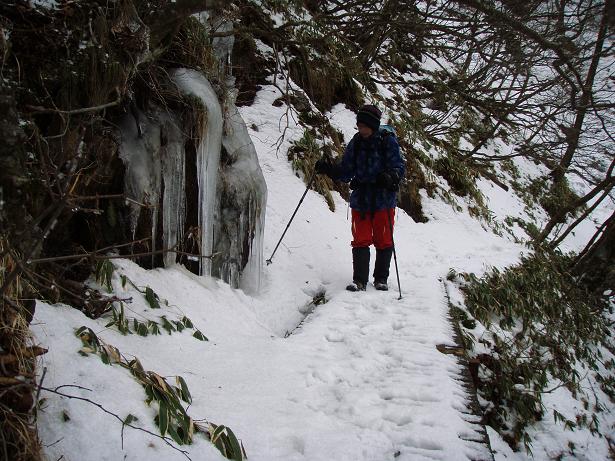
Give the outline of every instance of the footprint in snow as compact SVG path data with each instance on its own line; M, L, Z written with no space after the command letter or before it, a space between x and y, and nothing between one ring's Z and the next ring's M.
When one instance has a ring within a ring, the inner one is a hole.
M325 334L325 339L330 342L344 342L345 340L345 336L339 332L330 332Z
M432 428L437 426L437 425L436 421L428 419L424 419L420 421L419 420L419 424L424 425L422 426L432 427Z
M428 450L442 450L445 448L442 444L430 439L418 438L409 437L405 442L405 445L417 448Z
M407 411L399 411L397 412L390 412L383 415L383 419L391 422L399 426L404 426L414 421L412 417Z

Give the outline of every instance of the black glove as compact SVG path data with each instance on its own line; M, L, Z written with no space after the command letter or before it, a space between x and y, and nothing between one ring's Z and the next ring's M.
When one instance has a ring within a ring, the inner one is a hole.
M355 177L355 178L352 179L349 184L349 187L351 190L355 190L359 188L363 185L363 183Z
M328 158L322 158L316 162L315 165L315 172L319 174L324 174L330 177L333 171L334 167Z
M386 171L380 172L376 178L376 186L382 188L392 191L397 191L399 187L399 179L397 175L394 171L388 170Z

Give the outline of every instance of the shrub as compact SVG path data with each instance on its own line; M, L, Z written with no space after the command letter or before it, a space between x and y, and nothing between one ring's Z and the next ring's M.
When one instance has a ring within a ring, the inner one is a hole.
M294 170L302 173L303 177L306 182L312 177L316 161L321 158L323 150L331 150L318 145L316 141L316 135L313 131L305 129L303 136L299 140L294 142L288 152L288 158L291 163ZM335 206L331 192L333 185L331 180L323 175L316 175L312 184L313 189L322 195L325 199L331 211L335 211Z
M571 258L558 253L539 251L528 257L523 257L520 264L502 271L494 268L480 279L473 274L461 274L460 287L465 296L465 307L458 306L453 309L453 317L459 323L465 346L472 350L473 376L482 397L490 402L485 415L487 423L496 429L514 449L522 442L529 451L531 441L527 431L528 426L541 419L545 412L542 395L564 385L575 398L584 399L581 370L598 372L601 362L599 346L608 340L610 326L604 314L607 305L604 299L592 294L568 272ZM598 432L596 414L601 407L596 398L594 406L586 405L587 413L578 414L577 421L569 421L555 410L553 418L571 429L578 425L587 427L593 432ZM612 389L609 377L598 375L606 390ZM480 345L474 331L477 324L481 324ZM485 346L487 353L479 353Z

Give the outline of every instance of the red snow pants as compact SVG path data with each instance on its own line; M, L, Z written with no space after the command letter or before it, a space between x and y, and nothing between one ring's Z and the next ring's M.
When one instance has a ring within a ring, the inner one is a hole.
M394 220L395 208L377 210L376 212L362 212L352 209L352 233L353 239L351 243L352 247L368 247L373 244L376 249L385 249L393 246L393 241L391 231L394 224Z

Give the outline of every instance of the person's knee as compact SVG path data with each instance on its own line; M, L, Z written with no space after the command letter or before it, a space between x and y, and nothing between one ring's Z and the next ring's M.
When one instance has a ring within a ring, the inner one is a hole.
M373 244L372 240L370 239L365 238L361 238L359 239L355 239L351 242L351 246L354 248L364 247L368 247Z

